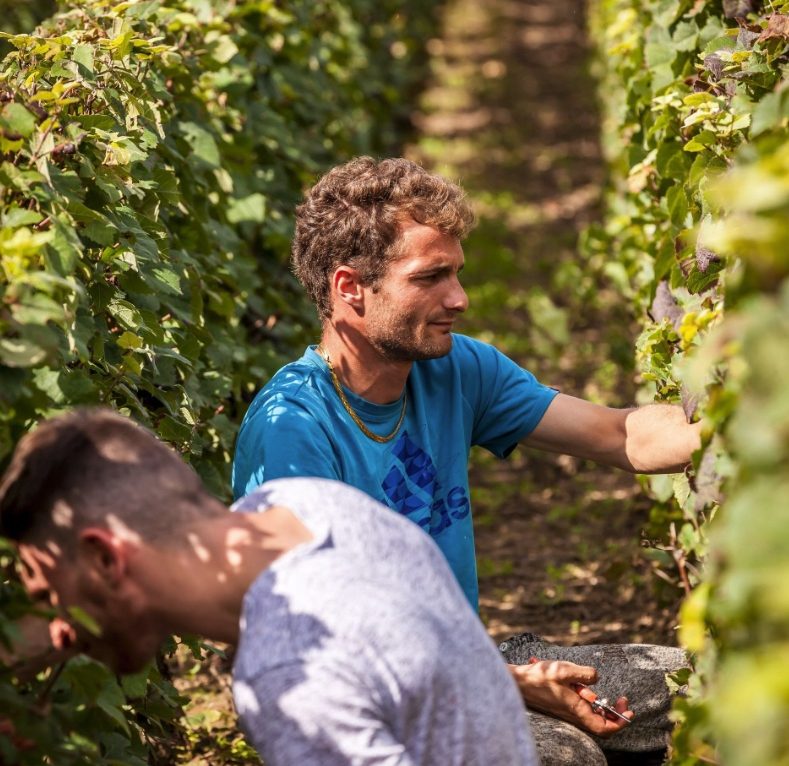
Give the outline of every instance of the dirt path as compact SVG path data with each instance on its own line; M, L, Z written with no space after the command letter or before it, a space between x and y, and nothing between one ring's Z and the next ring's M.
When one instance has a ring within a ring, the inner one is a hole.
M464 275L472 306L461 330L493 342L549 384L567 393L619 406L632 404L635 394L632 367L632 324L624 303L599 276L605 265L579 256L578 235L599 217L605 170L598 139L599 129L582 0L451 0L444 11L442 37L429 43L433 76L415 119L420 133L407 154L435 170L460 180L471 196L480 217L479 227L466 243L467 266ZM673 643L675 593L660 594L639 538L650 508L633 476L567 458L518 449L507 462L480 453L473 456L471 474L480 574L482 616L495 639L526 629L553 640L576 643L635 640Z

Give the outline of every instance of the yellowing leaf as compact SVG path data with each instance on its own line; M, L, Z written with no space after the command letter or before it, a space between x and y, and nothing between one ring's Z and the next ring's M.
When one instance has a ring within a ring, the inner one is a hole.
M117 340L117 344L119 347L132 350L141 348L143 345L142 339L137 335L129 331L125 331Z
M695 589L686 599L682 605L680 612L679 636L681 645L691 652L699 652L704 648L707 637L705 618L709 595L710 587L708 583L704 583Z

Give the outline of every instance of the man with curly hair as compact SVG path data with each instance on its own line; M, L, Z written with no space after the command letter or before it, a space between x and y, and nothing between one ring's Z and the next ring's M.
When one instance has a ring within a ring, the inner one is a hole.
M260 391L247 412L239 434L234 463L234 492L238 497L267 479L285 476L322 476L354 485L418 525L437 542L473 608L477 608L478 592L467 466L470 448L478 444L503 459L519 444L569 454L635 473L681 471L699 444L699 426L688 424L681 409L667 404L616 410L562 394L546 385L490 345L451 331L469 302L458 277L465 263L461 241L474 224L474 216L461 188L407 160L360 157L330 170L309 191L297 211L292 254L293 269L317 308L322 325L321 341L282 369ZM657 749L665 744L665 719L635 745L624 718L600 716L578 696L573 685L598 678L592 666L612 652L587 653L583 666L555 654L556 649L520 638L505 642L506 652L526 663L529 651L542 661L510 666L528 706L549 713L550 741L557 740L557 717L575 724L564 728L576 748L586 748L585 763L605 763L599 748L579 728L600 736L614 735L617 748ZM684 663L683 653L665 648L629 648L616 664L627 688L643 686L635 678L636 663L661 669L647 674L656 684L638 700L640 721L649 720L648 708L666 710L661 671ZM552 757L546 749L540 752L545 764ZM608 668L604 682L617 675Z

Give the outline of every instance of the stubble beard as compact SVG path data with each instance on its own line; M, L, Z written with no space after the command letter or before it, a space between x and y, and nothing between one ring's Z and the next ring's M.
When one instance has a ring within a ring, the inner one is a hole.
M368 340L378 353L387 361L398 362L408 362L421 361L439 358L445 356L452 350L452 336L448 333L435 341L427 336L427 325L420 332L419 327L416 323L405 321L399 323L389 322L384 323L375 334L370 336Z

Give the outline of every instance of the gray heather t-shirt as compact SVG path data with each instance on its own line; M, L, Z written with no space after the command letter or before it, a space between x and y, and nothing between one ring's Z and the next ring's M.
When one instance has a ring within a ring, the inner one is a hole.
M420 528L347 484L321 479L288 478L268 482L234 505L235 511L262 511L274 505L289 508L313 534L314 539L287 552L257 578L245 596L232 690L243 727L268 766L291 764L301 766L538 766L521 698L502 658L469 605L438 548Z

